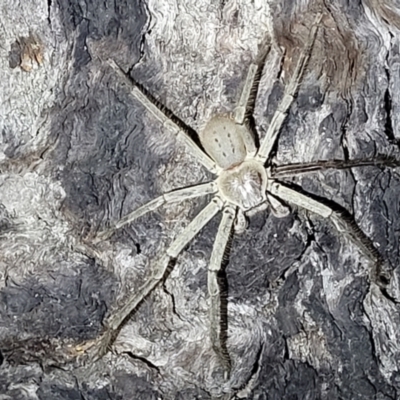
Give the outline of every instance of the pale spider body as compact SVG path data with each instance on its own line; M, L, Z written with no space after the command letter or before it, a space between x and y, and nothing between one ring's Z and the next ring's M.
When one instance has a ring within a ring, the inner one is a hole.
M200 140L204 148L208 154L216 163L221 169L229 169L241 163L246 159L248 152L245 141L245 134L251 135L246 126L238 125L233 119L228 116L219 115L212 118L207 124L204 129L200 134Z
M339 232L347 235L363 252L375 267L371 277L372 282L381 263L381 259L372 242L356 225L354 221L343 218L342 213L318 200L293 188L281 179L299 174L332 168L346 168L363 165L388 165L387 160L372 160L334 161L273 166L271 160L273 148L277 141L281 128L298 89L308 61L322 16L318 14L312 26L307 42L301 53L283 96L264 136L259 140L260 146L256 146L254 138L257 132L253 132L247 122L253 111L255 97L269 46L264 44L257 59L250 67L238 102L231 116L219 115L212 117L198 136L205 151L198 146L188 133L184 123L171 115L164 108L157 105L155 99L140 85L133 82L113 61L109 63L125 83L130 86L132 95L144 106L147 111L167 129L175 133L186 145L189 152L211 172L217 175L216 180L167 192L136 209L115 223L113 227L97 234L94 243L106 240L117 230L164 205L211 194L213 200L174 238L165 252L157 261L151 264L151 275L145 283L128 298L125 304L109 317L105 325L105 332L99 340L79 347L80 351L90 349L88 353L100 356L105 352L112 339L132 312L153 289L164 279L171 261L176 259L190 242L211 219L222 211L222 217L213 247L208 269L208 289L210 305L210 342L220 364L228 373L232 367L227 348L227 332L221 316L223 298L218 278L233 227L243 227L243 215L260 211L267 203L279 216L288 212L285 203L331 220Z
M253 150L255 146L254 140L251 133L246 125L242 125L235 123L233 119L227 116L216 116L209 121L200 136L201 142L205 150L215 162L219 170L217 170L218 175L217 184L221 198L235 206L237 206L244 212L256 207L266 201L267 177L266 170L262 162L254 159Z
M266 202L267 198L266 194L268 179L267 172L263 165L258 160L246 160L240 164L229 169L222 171L217 181L221 197L240 208L244 212L251 210Z

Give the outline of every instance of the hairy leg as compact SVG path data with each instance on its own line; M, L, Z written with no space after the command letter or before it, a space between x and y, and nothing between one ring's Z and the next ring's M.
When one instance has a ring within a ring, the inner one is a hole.
M211 159L192 139L188 134L188 127L181 120L179 125L171 119L170 112L167 112L166 108L161 106L141 85L135 82L125 74L125 73L113 60L109 60L109 64L116 72L125 84L131 88L131 93L159 122L185 142L190 153L194 155L206 168L212 172L216 171L215 163Z
M265 136L261 142L260 148L257 154L256 158L265 163L267 159L268 159L278 137L280 130L296 94L309 59L318 29L319 24L322 18L322 14L318 14L314 21L309 34L306 44L301 53L295 69L289 83L286 87L283 97L272 119Z
M223 214L214 245L208 270L208 291L211 299L210 316L210 335L212 346L226 372L229 375L231 367L230 359L226 348L226 344L223 335L224 331L221 322L221 293L218 281L218 274L221 268L223 262L223 258L235 218L236 212L236 208L228 207L223 210Z
M104 332L102 336L93 341L87 342L74 347L71 351L77 357L81 356L92 360L96 360L104 355L111 342L115 339L116 334L124 322L136 308L154 289L158 285L165 275L170 261L178 256L184 248L199 232L223 207L222 201L217 197L212 200L176 238L167 249L165 255L160 258L152 268L151 275L147 282L145 283L127 299L123 307L119 308L114 314L109 317L105 325Z
M322 161L303 163L298 163L272 167L270 173L272 178L289 178L295 175L297 175L331 169L343 169L368 166L385 167L396 167L400 165L400 161L392 157L380 157L380 158L360 160L336 160Z
M117 230L139 218L147 213L155 210L162 205L176 202L180 202L188 199L203 196L209 194L216 193L218 189L215 182L208 182L210 183L201 184L172 191L164 194L152 200L120 219L113 227L97 234L92 242L97 243L105 240L112 236Z
M114 330L118 328L125 319L137 306L154 288L158 284L165 274L170 260L175 259L182 251L185 247L199 232L222 208L222 203L218 198L214 198L195 218L178 236L171 244L166 251L166 254L156 263L151 277L126 303L121 309L110 318L109 327Z
M248 116L252 114L254 106L254 102L256 98L260 80L266 59L271 47L269 37L266 37L259 47L259 52L255 61L250 65L242 92L239 101L234 110L234 119L236 123L242 125Z
M263 68L265 63L265 60L271 48L269 37L266 37L259 47L259 52L255 61L250 65L239 101L234 110L234 119L237 124L244 125L253 112ZM253 157L257 151L254 138L250 130L245 125L242 133L245 144L247 150L248 156Z
M348 218L344 218L340 212L334 210L328 206L306 195L300 193L277 182L273 182L268 189L272 194L291 204L293 204L326 218L330 218L339 232L345 235L358 246L363 253L371 262L373 267L370 276L370 281L383 286L385 282L381 281L384 277L385 281L388 278L382 276L381 268L384 263L379 253L374 246L370 238L367 237L363 231L359 229L354 220Z

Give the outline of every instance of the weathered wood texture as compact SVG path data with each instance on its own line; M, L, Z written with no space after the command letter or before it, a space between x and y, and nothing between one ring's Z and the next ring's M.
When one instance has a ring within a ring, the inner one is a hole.
M368 262L361 252L329 222L295 209L281 220L266 211L251 218L247 232L234 238L226 271L228 310L228 348L233 361L232 378L224 383L214 371L215 356L210 347L206 271L219 219L213 220L178 259L166 282L157 288L124 325L110 352L97 362L78 367L68 352L77 344L100 336L104 319L144 282L154 259L206 203L206 198L166 207L139 220L91 250L82 239L166 190L208 180L210 176L169 132L157 124L129 94L105 61L112 57L161 102L194 129L199 130L214 112L231 112L239 96L249 64L256 56L257 46L269 31L284 54L275 49L269 56L261 82L255 117L258 132L263 135L298 57L316 10L324 13L311 61L276 148L276 163L376 157L389 154L399 157L400 129L400 6L389 0L286 0L254 1L176 0L120 1L34 0L21 2L2 0L0 10L0 59L2 75L0 82L0 347L3 357L0 373L0 398L5 399L208 399L226 393L228 398L257 399L396 399L400 398L400 343L399 286L400 178L398 169L367 167L338 172L315 173L293 181L305 191L335 202L349 211L394 270L386 295L368 285Z

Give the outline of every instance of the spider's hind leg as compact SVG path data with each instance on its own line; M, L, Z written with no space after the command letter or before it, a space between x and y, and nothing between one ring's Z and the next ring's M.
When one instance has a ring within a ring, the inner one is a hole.
M125 321L129 316L138 306L155 288L163 279L166 273L171 260L175 259L182 251L186 246L199 232L222 208L223 204L219 198L214 198L195 218L176 238L167 249L166 252L152 268L152 272L150 278L136 291L127 299L123 307L118 308L108 319L105 325L105 331L100 338L88 343L81 344L75 347L76 351L85 352L88 359L95 360L103 356L112 341Z
M117 311L110 319L109 325L111 329L116 330L129 315L138 305L158 284L164 276L167 270L169 262L177 257L183 250L186 246L199 232L222 208L222 203L218 198L214 198L195 218L177 237L166 250L166 254L158 261L153 269L153 273L149 280L129 299L124 306Z
M231 369L231 361L226 346L226 337L227 327L223 325L224 321L223 308L223 303L221 300L221 291L218 279L218 275L221 269L234 222L236 213L236 208L228 206L223 211L223 216L219 226L218 231L212 252L208 273L208 291L211 299L210 314L210 335L212 346L219 359L221 365L224 369L228 377Z
M267 194L268 202L273 215L278 218L283 218L289 215L290 214L290 210L288 206L282 203L281 201L270 194Z

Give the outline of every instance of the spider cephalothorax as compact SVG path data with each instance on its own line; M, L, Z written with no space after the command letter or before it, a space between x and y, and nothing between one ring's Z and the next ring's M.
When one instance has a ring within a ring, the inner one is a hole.
M239 207L244 211L247 211L258 206L266 201L267 175L265 168L258 162L253 160L248 160L234 167L222 171L217 181L221 197Z
M252 134L246 124L238 124L232 117L221 115L217 115L209 121L200 135L201 142L205 150L216 163L218 176L217 182L220 196L225 200L240 208L243 212L249 210L257 206L266 201L267 176L266 171L262 163L254 159L254 155L255 144Z
M210 298L210 335L212 346L225 369L230 371L230 360L227 354L224 330L221 320L221 292L218 282L218 276L226 248L236 219L243 216L244 212L259 211L268 200L272 209L279 208L280 201L299 207L325 218L330 218L338 229L342 231L359 246L375 265L379 264L379 257L370 239L357 228L354 223L343 219L340 213L308 195L301 193L280 181L280 178L306 172L330 168L346 168L357 164L343 162L292 164L271 169L271 155L289 108L293 101L309 58L322 15L318 15L311 28L308 40L300 56L290 81L286 87L283 97L258 148L255 144L254 137L256 133L251 130L247 124L247 116L252 113L259 80L268 50L263 48L255 64L251 64L239 101L232 116L220 115L212 117L199 135L200 140L205 152L195 143L187 133L183 122L176 123L176 119L154 104L153 100L142 87L134 82L132 93L144 106L148 112L166 127L176 133L186 144L188 149L208 170L218 176L214 181L174 190L158 197L122 218L111 228L97 235L95 242L107 239L116 230L163 205L201 196L212 195L212 200L172 242L162 257L153 265L151 278L129 298L125 305L108 318L103 338L97 341L95 346L100 353L106 349L113 332L118 332L121 325L142 300L152 291L165 275L170 261L178 257L185 247L216 214L223 211L221 220L213 248L208 270L208 290ZM109 63L129 86L132 82L114 62ZM376 161L370 164L377 165ZM369 165L365 162L361 165Z

